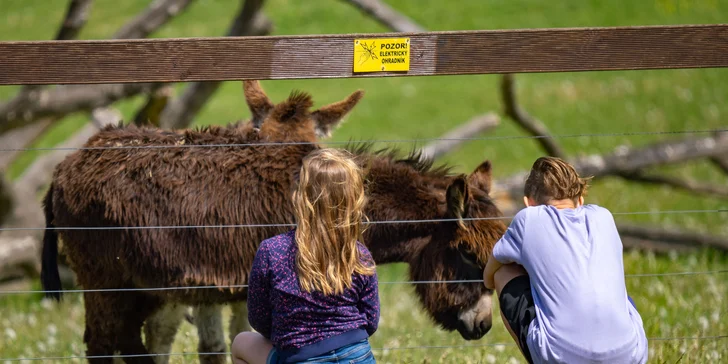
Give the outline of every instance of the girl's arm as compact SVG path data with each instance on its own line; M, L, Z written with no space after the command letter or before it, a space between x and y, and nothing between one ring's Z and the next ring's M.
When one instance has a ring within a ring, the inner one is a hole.
M271 336L272 316L272 305L270 301L270 281L268 255L266 248L262 243L255 256L249 278L249 286L247 303L248 311L248 320L252 328L269 340Z
M368 323L365 328L369 336L373 335L377 329L380 316L380 301L378 291L378 280L376 272L371 276L364 276L362 280L364 285L362 292L361 291L358 307L360 312L364 314Z

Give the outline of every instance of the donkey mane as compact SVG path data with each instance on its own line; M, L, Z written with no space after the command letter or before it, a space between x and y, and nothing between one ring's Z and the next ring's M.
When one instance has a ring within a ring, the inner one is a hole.
M373 142L365 141L350 141L342 148L357 156L370 156L374 158L383 158L388 160L395 164L403 165L413 169L424 177L435 178L452 177L452 167L446 164L435 166L433 160L429 158L422 158L422 151L414 146L409 152L403 153L402 149L392 146L376 149Z
M154 145L191 144L198 145L214 143L254 142L259 139L252 126L246 125L241 121L230 123L226 126L212 125L200 126L195 128L183 130L166 130L144 126L137 126L133 124L124 124L121 120L118 124L106 126L96 135L89 139L87 145L100 146L111 146Z
M281 122L299 122L306 118L309 114L309 108L313 106L312 96L309 93L298 90L293 90L290 94L287 100L281 103L281 105L273 110L270 117Z
M104 134L104 138L93 137L88 144L96 146L98 142L93 139L103 140L105 146L114 145L122 146L127 145L134 145L138 146L163 144L170 145L176 145L183 144L188 145L223 144L227 143L232 144L243 142L249 144L261 141L258 134L251 128L243 127L242 120L225 126L215 125L207 125L179 131L162 130L155 128L120 123L106 126L100 134ZM431 158L422 158L422 151L415 147L405 153L401 148L390 146L376 149L374 142L349 140L342 148L359 157L378 158L385 159L393 164L406 166L413 169L423 177L430 178L452 177L452 166L445 164L436 166ZM306 103L311 99L309 94L294 91L291 95L290 101ZM299 115L292 114L281 116L296 117ZM297 112L294 106L293 113Z

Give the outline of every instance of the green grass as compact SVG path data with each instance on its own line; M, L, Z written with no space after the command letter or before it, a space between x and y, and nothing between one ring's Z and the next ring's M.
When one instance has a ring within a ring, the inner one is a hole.
M546 123L553 134L644 132L726 128L728 112L728 69L701 69L617 72L590 72L518 75L520 101L529 112ZM413 77L366 79L266 81L262 83L274 101L284 99L293 88L311 92L318 106L341 99L358 88L368 93L331 140L366 139L402 139L436 137L474 116L489 111L501 112L497 75L472 76ZM530 0L470 0L431 2L416 0L390 0L390 4L431 30L510 29L520 28L722 23L728 10L728 1L716 0L571 1L549 2ZM728 335L725 298L728 288L725 274L685 276L628 278L628 288L643 317L648 336L657 337ZM0 297L0 357L33 357L83 354L83 309L79 295L68 294L68 301L60 305L47 304L36 296ZM457 333L445 333L435 328L418 307L410 286L382 285L382 319L380 331L371 339L374 347L490 344L511 342L498 317L492 333L476 343L463 341ZM275 34L323 34L357 32L381 32L387 30L342 1L317 1L269 0L264 9L275 24ZM607 178L594 184L588 199L615 212L666 210L726 209L727 201L709 197L701 197L665 188L651 188ZM0 40L38 40L52 38L65 11L66 1L5 0L0 3ZM472 141L441 159L465 173L485 159L492 160L497 178L528 168L541 151L531 139ZM238 3L219 0L200 0L153 37L217 36L224 33ZM381 363L417 362L507 362L521 359L514 346L377 351ZM710 250L687 254L664 256L636 253L625 253L626 274L719 269L728 269L728 257ZM651 362L718 362L728 360L726 340L676 341L651 342ZM81 39L99 39L108 37L149 2L96 0ZM656 224L728 235L727 213L661 214L617 216L617 220ZM248 116L239 82L225 82L197 119L197 125L225 123ZM673 136L566 137L559 140L570 155L610 152L620 145L638 146ZM656 169L664 173L724 184L728 179L706 161ZM87 116L79 113L62 121L33 145L37 147L54 146L86 122ZM185 323L178 336L174 352L196 351L196 330ZM380 266L381 282L406 279L404 266ZM27 152L10 167L9 174L15 178L42 152ZM525 134L505 118L497 130L483 136L521 136ZM131 117L142 100L137 98L118 104L126 118ZM18 87L0 87L0 101L12 96ZM186 362L180 356L171 362Z

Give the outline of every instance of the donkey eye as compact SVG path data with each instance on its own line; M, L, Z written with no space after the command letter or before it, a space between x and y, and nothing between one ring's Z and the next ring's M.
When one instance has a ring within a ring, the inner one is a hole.
M460 248L462 249L458 249L461 256L464 261L468 264L476 267L480 267L480 265L478 261L477 255L473 253L470 249L464 248Z

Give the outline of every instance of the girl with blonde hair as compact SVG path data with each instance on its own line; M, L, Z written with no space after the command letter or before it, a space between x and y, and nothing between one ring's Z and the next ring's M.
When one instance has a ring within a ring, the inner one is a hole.
M362 243L365 198L363 174L359 166L347 152L335 149L319 149L304 157L297 184L293 193L293 202L297 227L288 232L263 241L255 256L249 280L248 302L249 322L257 332L243 332L237 335L232 344L233 361L237 364L317 362L315 363L375 363L368 339L377 329L379 318L379 299L375 266L370 253Z

